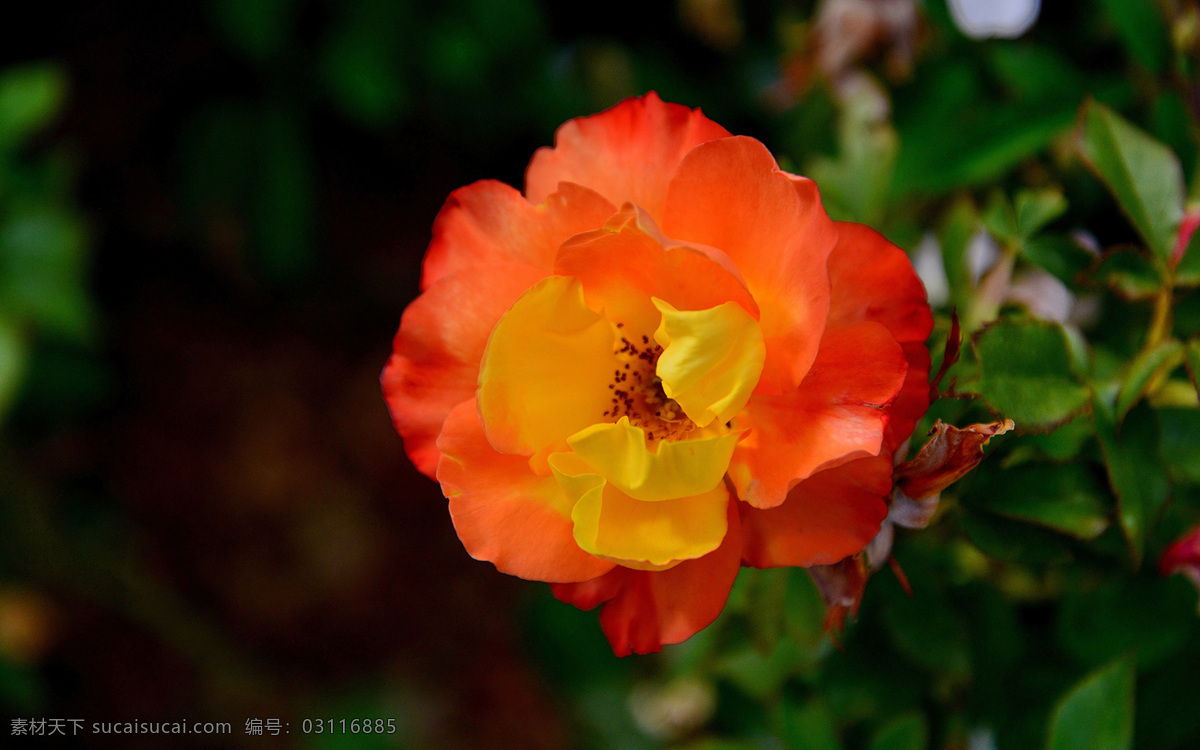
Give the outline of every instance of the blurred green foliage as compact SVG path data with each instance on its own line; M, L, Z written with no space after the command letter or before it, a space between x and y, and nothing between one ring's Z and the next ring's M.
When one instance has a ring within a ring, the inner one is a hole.
M767 143L785 167L814 177L832 217L870 223L912 253L931 290L943 279L931 349L937 371L956 311L967 338L913 444L939 418L959 425L1012 417L1018 430L992 440L985 463L946 492L929 529L898 532L894 559L912 591L887 567L873 576L856 619L836 638L825 631L822 598L804 570L742 571L724 613L712 627L655 657L615 660L594 619L538 592L520 614L524 650L570 729L561 746L705 750L762 748L1182 748L1200 745L1196 676L1200 671L1198 595L1182 577L1160 577L1156 564L1166 546L1200 521L1200 236L1180 243L1180 223L1199 208L1200 7L1190 1L1047 3L1034 27L1019 39L972 40L956 28L943 0L906 4L917 21L911 27L868 16L873 41L835 68L821 67L821 48L855 49L856 38L827 18L847 3L688 0L657 6L624 2L580 24L558 5L531 0L430 2L373 0L213 0L205 6L208 34L238 83L195 93L167 135L182 242L199 252L201 268L231 268L229 287L274 301L316 295L338 266L330 251L331 189L354 146L378 153L382 171L429 161L426 172L390 175L389 205L400 206L427 188L417 181L444 167L475 178L499 168L518 180L525 158L563 122L651 88ZM7 535L0 553L0 583L55 588L67 581L151 631L193 665L235 675L213 686L255 685L221 643L226 625L193 619L195 603L163 587L152 566L131 551L132 523L96 499L108 490L49 484L11 448L32 434L55 434L83 402L102 399L104 317L92 286L93 227L110 219L88 214L75 193L79 158L60 128L76 74L63 62L25 62L0 70L0 419L20 411L22 434L10 427L0 468ZM381 666L310 688L290 709L298 716L401 716L398 735L307 737L303 747L431 747L429 700ZM0 649L0 702L28 715L54 707L42 666Z

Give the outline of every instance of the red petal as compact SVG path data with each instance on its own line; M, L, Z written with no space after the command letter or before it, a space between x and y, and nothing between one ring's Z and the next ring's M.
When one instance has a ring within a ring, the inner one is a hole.
M866 226L845 222L837 222L838 242L829 257L829 270L832 292L829 313L829 325L871 320L884 325L899 343L925 343L932 331L933 318L924 287L914 270L906 253Z
M602 627L616 655L642 654L660 651L663 645L682 642L710 624L721 613L740 566L741 532L735 505L731 501L729 511L729 532L719 549L699 559L686 561L666 571L640 571L619 567L598 579L578 584L560 584L552 586L555 597L587 610L606 601L600 617Z
M887 408L902 387L908 366L903 352L889 332L876 322L862 322L830 329L823 340L817 359L798 391L782 396L752 396L739 427L750 426L750 433L734 453L729 472L741 499L758 508L779 506L795 484L817 472L860 457L880 455L887 421Z
M840 221L837 225L839 234L838 242L829 258L829 269L832 291L828 325L844 324L869 320L883 324L903 346L910 367L904 385L889 411L890 419L885 442L888 450L892 451L908 438L916 423L928 408L930 356L925 344L934 326L924 287L916 274L906 253L866 226Z
M599 227L615 210L614 206L591 190L572 184L556 185L557 191L544 197L544 204L534 205L513 188L496 180L483 180L456 190L449 197L434 222L433 237L424 261L422 289L427 288L439 279L459 271L476 269L481 265L514 262L532 265L549 274L559 244L574 234Z
M879 456L856 460L815 474L793 488L782 505L768 510L757 509L743 503L741 507L744 540L743 561L748 565L760 568L796 566L828 565L861 551L879 532L881 523L888 513L885 498L891 490L891 456Z
M435 443L446 417L455 406L474 397L481 358L489 336L497 321L521 294L546 274L528 265L502 264L475 268L443 278L431 286L405 310L393 346L393 352L381 376L381 385L396 429L404 439L406 451L419 470L432 478L440 455Z
M752 138L732 137L699 145L684 159L670 188L661 228L667 236L719 248L733 260L761 310L760 321L767 347L767 357L757 393L769 394L788 393L797 386L814 361L828 313L830 288L827 260L836 240L836 230L821 205L813 182L781 172L766 147Z
M560 182L571 182L591 188L617 206L629 201L640 205L657 218L661 215L669 184L680 162L693 147L706 141L729 136L729 132L697 111L680 105L664 103L653 91L644 96L626 100L610 109L595 115L568 121L556 131L554 148L541 148L534 155L527 169L525 194L531 202L539 202L558 188Z
M537 477L530 468L527 458L498 453L486 440L473 400L461 404L452 411L438 440L438 447L444 454L438 465L437 477L449 501L449 509L457 532L469 554L476 559L490 561L502 572L528 579L557 582L587 581L612 569L615 564L584 553L573 540L570 502L553 477Z
M929 376L931 364L930 354L926 345L922 343L903 343L902 349L909 365L903 386L888 410L889 420L885 434L885 452L892 453L910 436L917 423L928 409L930 402Z

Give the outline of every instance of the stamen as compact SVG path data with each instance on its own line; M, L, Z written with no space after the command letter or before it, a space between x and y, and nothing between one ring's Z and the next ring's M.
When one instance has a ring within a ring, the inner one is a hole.
M640 345L623 336L613 351L622 367L614 370L613 382L607 385L614 394L612 409L604 412L603 416L614 421L626 416L633 425L643 428L646 432L648 441L680 439L696 427L684 413L678 404L666 396L655 370L663 348L646 335L642 335ZM616 323L618 329L624 328L624 323Z

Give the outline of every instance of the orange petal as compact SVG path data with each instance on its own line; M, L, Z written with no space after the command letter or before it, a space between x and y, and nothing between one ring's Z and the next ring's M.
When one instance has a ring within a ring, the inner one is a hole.
M644 207L654 216L660 216L669 183L682 159L696 145L713 139L727 137L730 133L699 112L677 104L664 103L653 91L644 96L626 100L610 109L595 115L568 121L555 132L555 147L538 149L527 168L525 194L531 202L539 202L558 188L559 182L571 182L590 187L615 205L632 202Z
M698 559L685 561L666 571L641 571L620 567L597 579L577 584L552 585L552 592L561 600L587 610L605 602L600 618L601 625L616 655L659 652L664 645L682 642L710 624L721 613L740 566L741 530L735 503L729 505L728 533L718 550Z
M406 450L418 469L430 477L434 476L440 454L435 443L446 417L455 406L474 397L481 360L490 333L504 313L522 293L544 276L544 272L530 266L509 263L476 268L443 278L431 286L406 309L394 340L393 351L381 375L382 390L396 428L404 440Z
M774 159L763 145L752 138L733 137L698 145L684 159L670 187L661 227L668 236L719 248L733 260L761 310L760 322L768 351L757 393L772 394L788 393L798 385L814 361L829 309L830 288L827 261L836 240L836 229L822 208L815 186L807 179L794 177L778 169Z
M837 467L816 473L793 488L782 505L764 511L741 503L744 540L743 561L748 565L760 568L795 566L827 565L859 552L876 536L887 513L885 498L891 490L891 456L877 456L855 460Z
M741 499L758 508L772 508L782 503L793 485L817 472L861 457L878 455L884 446L883 438L888 419L886 408L897 395L905 379L907 364L901 347L882 325L870 321L831 328L826 334L816 361L798 391L782 396L752 396L739 427L751 426L750 432L735 451L728 473Z
M571 184L556 185L557 192L548 193L536 205L527 200L514 188L494 180L482 180L452 192L434 222L432 239L424 261L422 289L427 288L437 280L455 272L494 263L513 262L529 264L550 273L559 244L574 234L601 226L616 209L611 203L587 188Z
M487 441L473 400L461 404L450 413L437 444L443 455L438 465L437 478L449 500L449 508L455 528L468 553L474 558L491 562L502 572L532 580L571 582L589 580L613 568L614 563L597 558L579 549L573 538L570 501L553 477L538 477L531 470L526 458L498 453Z
M691 310L707 309L734 300L755 318L759 309L743 283L732 271L732 262L716 249L689 247L663 237L648 217L631 204L627 204L600 229L579 234L564 242L555 260L554 273L578 277L583 285L589 306L597 310L603 308L610 319L627 323L639 333L653 333L661 316L650 301L651 296L665 300L678 309Z

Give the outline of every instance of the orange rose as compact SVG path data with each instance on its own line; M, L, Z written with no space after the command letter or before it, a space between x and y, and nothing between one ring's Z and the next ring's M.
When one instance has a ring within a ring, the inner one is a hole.
M424 265L421 295L405 311L381 384L395 424L416 467L441 483L457 533L470 554L512 575L551 582L556 597L586 609L605 603L600 622L617 654L653 652L689 637L718 616L741 564L763 567L827 565L861 551L879 531L892 483L892 456L928 406L930 308L905 253L865 226L830 221L811 180L783 172L760 141L732 135L698 111L663 102L652 93L560 127L554 148L539 149L527 169L524 193L489 179L454 191L437 217Z

